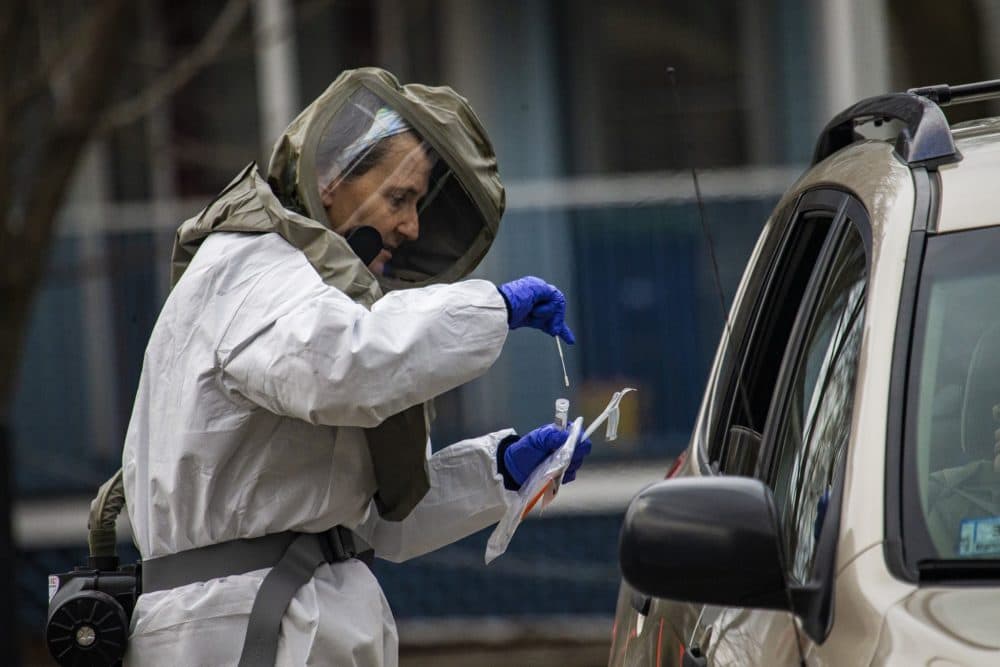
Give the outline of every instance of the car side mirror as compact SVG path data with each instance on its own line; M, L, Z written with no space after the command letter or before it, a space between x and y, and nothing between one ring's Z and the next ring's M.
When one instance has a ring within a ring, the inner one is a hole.
M619 560L624 579L636 590L652 596L713 605L789 610L790 604L782 563L778 515L770 489L758 479L722 476L716 477L671 479L649 486L633 499L626 513L621 534Z

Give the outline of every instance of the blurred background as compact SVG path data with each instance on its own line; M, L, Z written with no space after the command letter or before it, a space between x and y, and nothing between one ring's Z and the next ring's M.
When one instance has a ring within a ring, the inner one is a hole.
M47 604L46 576L85 562L86 508L98 485L117 469L146 341L167 293L169 254L176 225L197 212L251 160L266 163L272 142L295 115L345 68L378 64L407 82L450 85L468 97L492 135L509 196L500 235L476 276L498 281L535 273L564 288L578 344L565 350L572 388L564 389L557 351L547 336L513 334L499 362L486 376L439 399L433 437L437 446L509 425L523 432L552 418L554 399L564 395L589 421L623 385L639 389L624 401L618 442L596 440L593 456L578 478L543 515L523 523L508 552L489 567L482 564L488 531L404 565L377 564L377 572L399 623L402 664L605 665L617 590L617 538L621 515L634 492L661 476L687 441L727 308L752 245L779 195L807 165L818 133L831 116L862 97L924 84L965 82L1000 77L1000 1L986 0L483 0L4 0L0 5L0 450L0 509L0 575L7 616L0 624L23 664L48 664L41 641ZM947 111L952 122L997 111L967 104ZM697 168L704 200L702 222L690 170ZM136 558L125 530L119 553Z

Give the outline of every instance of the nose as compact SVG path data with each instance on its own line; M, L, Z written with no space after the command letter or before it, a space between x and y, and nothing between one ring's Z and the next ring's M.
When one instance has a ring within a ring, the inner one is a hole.
M410 242L418 240L419 234L419 218L415 205L405 213L403 218L399 222L396 228L397 232L405 239Z

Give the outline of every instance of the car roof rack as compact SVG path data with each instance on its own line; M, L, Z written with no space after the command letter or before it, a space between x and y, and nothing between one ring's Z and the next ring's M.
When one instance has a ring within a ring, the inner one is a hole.
M882 95L865 99L853 105L833 118L822 131L814 151L812 164L816 164L841 149L865 138L854 129L868 122L874 122L879 125L888 120L898 120L903 124L896 138L895 151L901 159L909 165L931 168L961 160L961 155L955 146L947 119L939 106L928 97L911 92Z
M940 107L955 104L975 102L1000 97L1000 79L956 85L943 84L912 88L905 93L895 93L873 97L861 101L834 117L823 130L815 148L812 164L816 164L838 150L864 138L855 131L856 126L870 122L879 125L888 120L898 120L904 124L896 138L895 152L909 165L935 168L939 165L961 161L962 157L954 144L949 125Z
M908 93L915 94L929 99L940 106L947 106L953 104L969 103L991 99L1000 96L1000 79L951 86L947 84L942 84L908 89Z

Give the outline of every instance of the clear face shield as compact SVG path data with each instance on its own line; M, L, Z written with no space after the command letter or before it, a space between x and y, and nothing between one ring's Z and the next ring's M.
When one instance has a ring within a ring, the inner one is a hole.
M467 253L485 226L478 208L474 205L453 166L442 156L447 149L424 137L403 115L370 90L359 87L320 129L314 156L316 184L322 211L312 213L346 238L357 255L386 287L399 288L427 283L451 270Z

